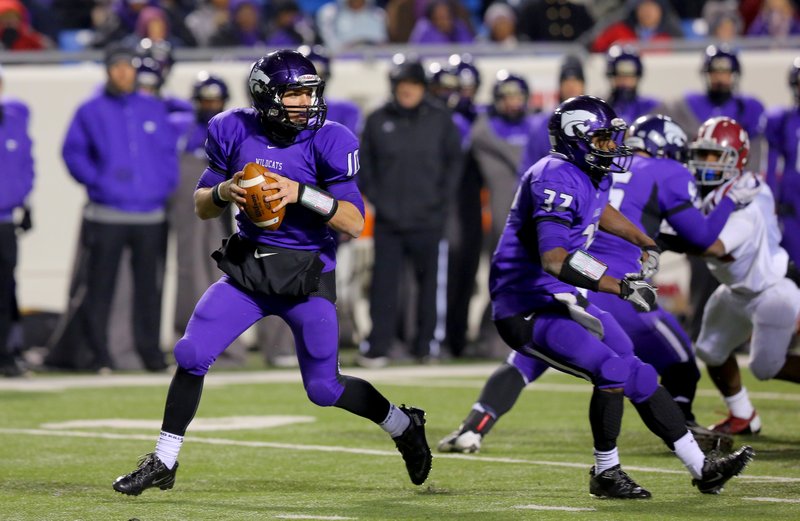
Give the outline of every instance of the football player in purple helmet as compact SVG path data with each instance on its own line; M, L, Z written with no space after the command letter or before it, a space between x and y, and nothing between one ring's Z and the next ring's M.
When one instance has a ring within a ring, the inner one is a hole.
M117 479L112 487L122 494L137 495L149 488L173 488L183 436L199 405L205 375L221 353L243 332L266 315L277 315L289 324L295 336L297 357L307 397L316 405L338 407L375 422L394 439L412 482L418 485L426 480L431 467L431 455L424 434L424 411L410 407L396 407L365 380L340 374L338 364L338 328L335 278L336 252L332 231L359 237L364 225L364 203L355 180L359 167L359 142L344 125L326 120L326 106L323 95L325 83L308 59L294 50L278 50L258 60L252 67L248 79L254 107L229 109L211 119L205 148L209 163L198 182L194 197L196 214L203 219L217 218L232 202L241 206L246 192L239 184L246 164L253 161L268 169L277 181L264 185L278 192L264 197L265 202L279 200L278 208L291 205L278 229L271 231L260 228L241 212L237 217L238 231L213 255L224 275L210 286L197 305L185 333L173 349L177 366L167 397L162 429L154 452L145 457L134 471Z

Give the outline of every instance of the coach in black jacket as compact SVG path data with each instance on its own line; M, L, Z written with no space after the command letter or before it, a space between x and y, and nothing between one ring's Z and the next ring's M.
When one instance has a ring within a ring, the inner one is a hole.
M387 355L397 329L399 287L406 258L412 263L417 284L416 332L411 354L419 360L439 356L439 345L444 334L447 246L443 239L446 216L461 174L462 155L459 132L447 108L425 97L426 79L424 68L419 61L407 60L394 64L389 76L393 99L367 117L360 148L361 164L358 184L375 211L375 258L370 300L372 331L361 347L360 364L367 366L382 366L388 362Z

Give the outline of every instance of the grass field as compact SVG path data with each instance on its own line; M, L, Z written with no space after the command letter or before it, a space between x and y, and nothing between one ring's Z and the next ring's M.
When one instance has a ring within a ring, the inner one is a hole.
M375 425L336 409L321 409L307 401L296 371L214 372L206 380L203 402L182 450L175 489L169 491L149 490L139 497L126 497L111 490L112 479L133 469L139 455L153 450L169 378L163 375L63 376L37 376L24 381L0 380L0 520L211 520L314 519L403 520L407 519L624 521L629 520L800 520L800 388L786 383L746 381L764 424L762 435L739 441L753 444L757 457L742 477L731 480L721 497L700 495L690 484L688 473L655 437L645 430L631 405L627 405L620 445L623 467L654 495L652 501L599 501L588 496L588 469L592 462L587 416L589 384L552 371L525 392L515 408L497 424L480 454L465 456L436 454L429 481L421 487L412 486L391 440ZM343 371L367 377L393 401L426 408L430 445L457 426L470 407L494 364ZM701 423L710 423L722 415L723 405L704 376L696 407ZM270 421L263 416L282 416L274 427L242 428L234 417L252 417L250 423ZM119 423L123 420L140 420L139 424Z

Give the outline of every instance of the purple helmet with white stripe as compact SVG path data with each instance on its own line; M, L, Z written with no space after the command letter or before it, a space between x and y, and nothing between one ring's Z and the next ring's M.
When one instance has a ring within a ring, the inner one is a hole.
M597 181L610 173L626 172L630 164L632 152L623 142L623 137L628 125L615 112L607 102L595 96L583 95L565 100L554 112L550 119L548 127L551 146L551 150L578 167Z
M624 144L634 151L640 150L647 152L650 156L658 158L669 158L684 163L687 159L688 137L682 128L668 116L657 114L651 114L642 116L635 120L628 130Z

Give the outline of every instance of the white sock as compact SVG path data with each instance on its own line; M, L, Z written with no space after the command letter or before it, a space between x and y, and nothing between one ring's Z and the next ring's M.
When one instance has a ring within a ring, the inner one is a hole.
M382 429L388 433L393 438L400 436L407 428L410 424L410 418L402 411L393 404L390 404L390 409L384 421L379 424Z
M609 451L600 451L594 450L595 466L595 475L599 475L603 471L620 464L617 446Z
M734 395L729 397L724 397L724 400L733 416L744 419L750 419L754 412L754 408L750 401L749 396L745 387L742 387L741 391Z
M161 431L159 438L157 442L155 452L157 457L164 463L167 468L171 469L175 466L180 449L184 438L180 436L163 431Z
M674 453L683 463L693 477L697 479L702 479L702 471L705 460L705 456L699 447L691 432L687 432L686 434L674 443Z

